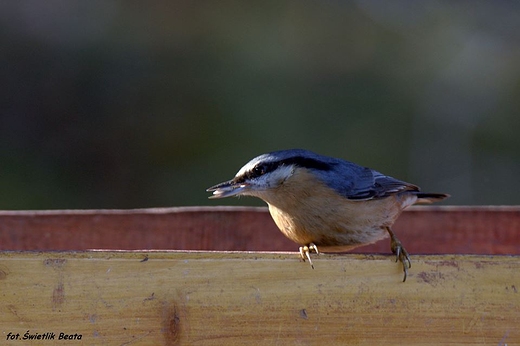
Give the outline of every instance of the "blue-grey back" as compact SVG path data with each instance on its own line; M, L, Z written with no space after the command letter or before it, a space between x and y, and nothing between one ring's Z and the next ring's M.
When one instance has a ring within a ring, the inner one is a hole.
M405 190L419 191L418 187L383 174L372 169L358 165L352 162L336 158L320 155L310 151L302 149L292 149L277 151L265 154L253 159L250 163L257 162L272 163L273 165L286 164L293 164L311 170L321 181L341 195L349 199L356 200L365 200L375 198L381 198Z

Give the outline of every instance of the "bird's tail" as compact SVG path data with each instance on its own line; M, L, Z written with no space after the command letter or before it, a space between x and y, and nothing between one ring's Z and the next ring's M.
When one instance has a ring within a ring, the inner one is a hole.
M416 192L417 199L416 204L427 204L440 201L441 201L451 196L449 194L437 193L426 193L418 192L417 194Z

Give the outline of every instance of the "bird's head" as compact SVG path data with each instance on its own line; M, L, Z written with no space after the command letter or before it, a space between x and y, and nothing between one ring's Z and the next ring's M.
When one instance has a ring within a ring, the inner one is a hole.
M244 165L238 172L233 179L216 185L207 189L208 192L213 192L212 199L223 198L232 196L247 195L258 197L264 199L268 194L273 193L289 179L293 176L295 170L299 168L325 170L331 169L330 164L322 160L320 156L309 151L298 149L290 149L264 154L256 157Z

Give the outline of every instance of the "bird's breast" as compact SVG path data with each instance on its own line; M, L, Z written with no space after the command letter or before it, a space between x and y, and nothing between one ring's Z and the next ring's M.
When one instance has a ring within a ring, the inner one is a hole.
M313 243L322 249L326 247L339 247L343 250L374 242L388 236L385 227L391 226L402 209L398 200L393 196L385 198L362 201L350 201L314 178L310 173L296 172L299 176L279 187L275 193L261 197L268 203L270 212L276 224L284 235L293 241L301 245Z

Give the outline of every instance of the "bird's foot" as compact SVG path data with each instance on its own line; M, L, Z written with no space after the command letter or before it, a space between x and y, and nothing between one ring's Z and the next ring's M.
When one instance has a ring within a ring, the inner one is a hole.
M408 274L408 269L411 268L411 263L408 252L406 250L403 246L401 242L389 228L388 230L390 235L391 241L391 250L396 256L396 262L400 261L403 266L404 275L403 282L405 282Z
M312 268L313 270L314 268L310 255L310 251L315 251L319 256L319 252L317 246L313 243L308 244L310 245L303 246L299 248L300 256L304 262L305 261L308 260Z

